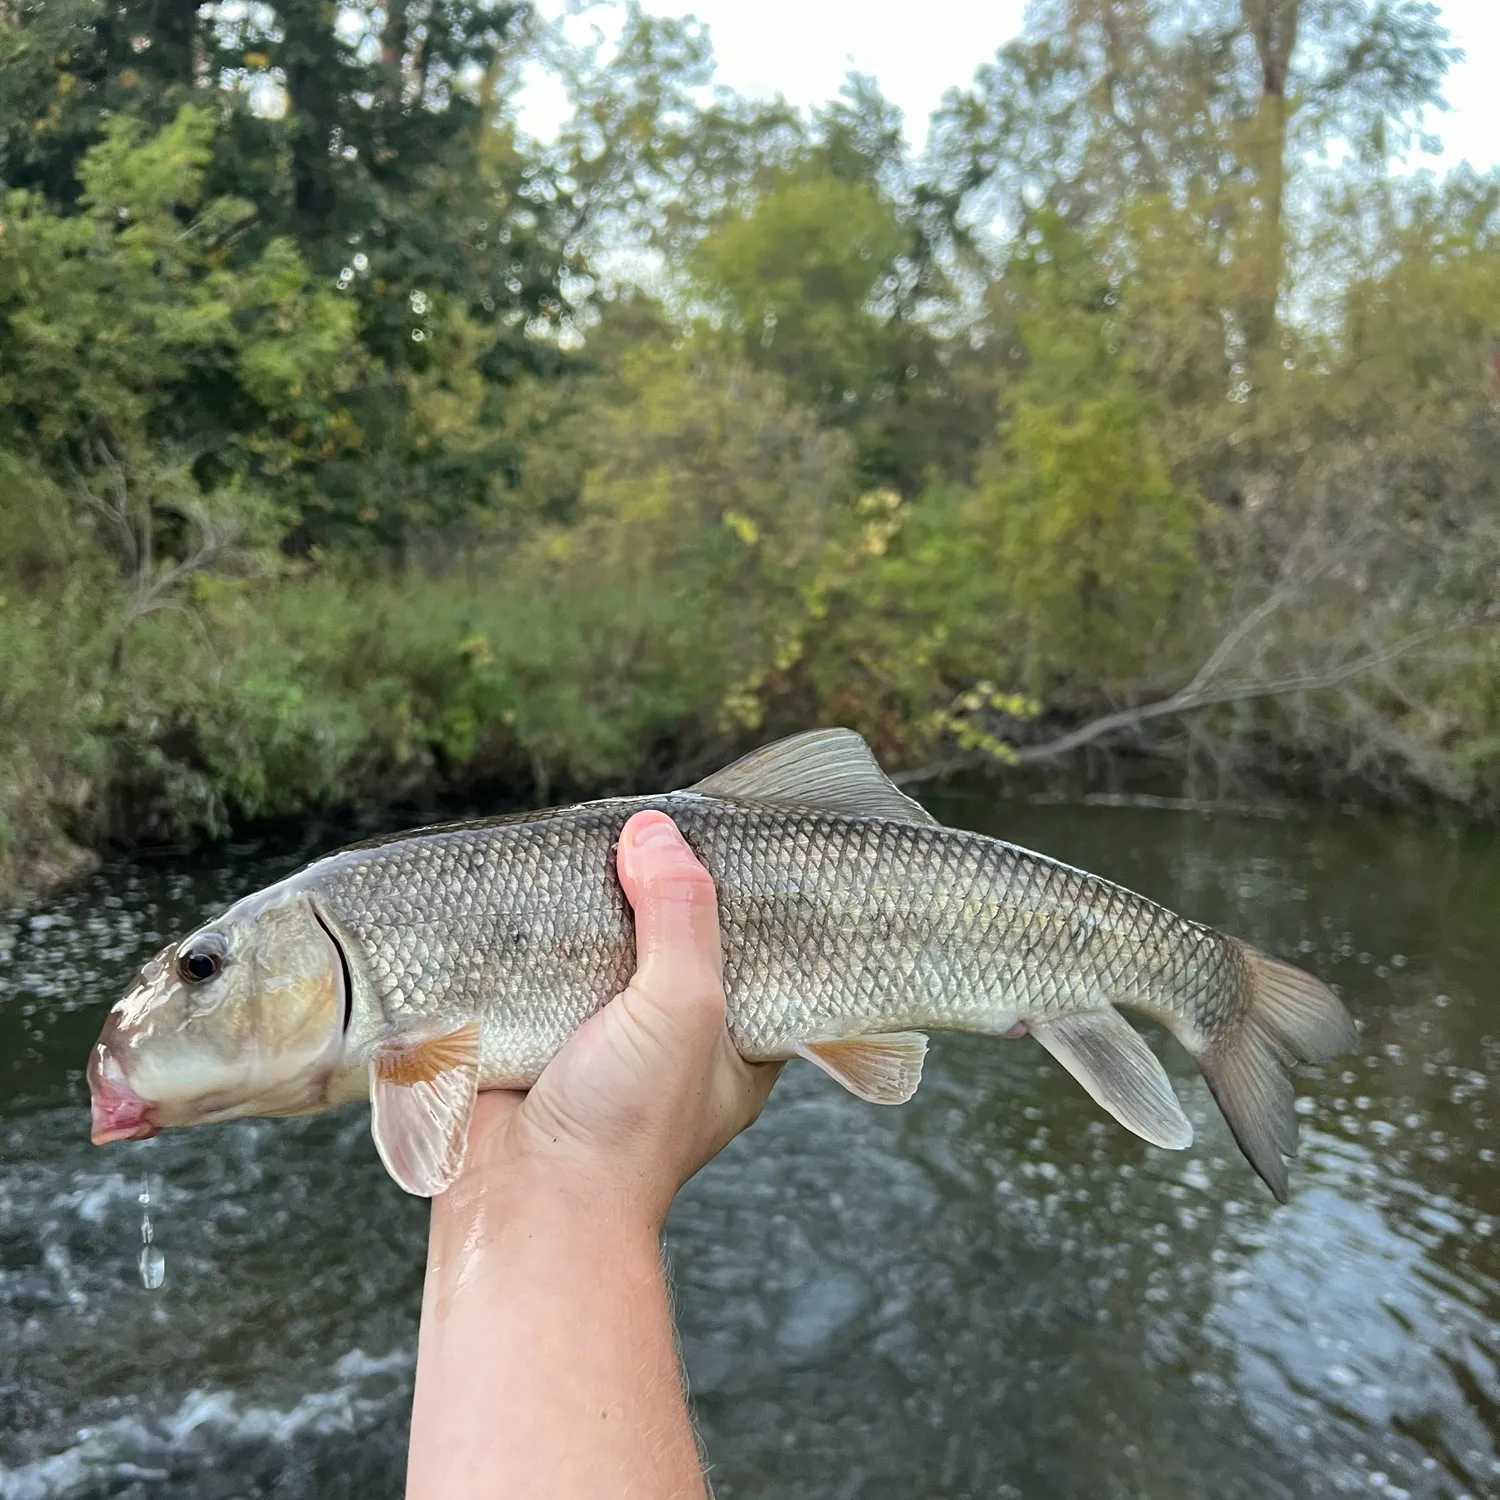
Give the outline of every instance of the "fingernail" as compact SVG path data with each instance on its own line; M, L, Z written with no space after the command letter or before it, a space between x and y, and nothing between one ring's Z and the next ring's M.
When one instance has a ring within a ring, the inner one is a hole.
M666 817L651 819L635 826L631 832L631 840L636 848L655 847L682 844L681 835L673 823Z

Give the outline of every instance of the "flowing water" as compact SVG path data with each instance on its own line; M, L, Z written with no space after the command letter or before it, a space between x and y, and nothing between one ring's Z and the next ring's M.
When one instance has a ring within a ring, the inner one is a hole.
M1185 1154L1151 1149L1106 1120L1035 1043L938 1036L918 1098L901 1111L865 1107L802 1064L789 1067L763 1120L683 1193L668 1230L686 1358L720 1499L1237 1500L1500 1495L1500 832L1373 816L1245 817L1099 806L1030 804L956 795L933 801L939 814L1085 866L1314 969L1339 987L1366 1030L1360 1056L1302 1077L1303 1154L1290 1207L1278 1210L1234 1149L1188 1059L1158 1037L1200 1138ZM0 920L0 1500L70 1497L396 1497L400 1490L427 1211L384 1178L360 1108L309 1121L231 1123L98 1150L89 1147L83 1065L104 1011L160 942L307 856L243 847L192 862L158 858L108 870L59 899Z

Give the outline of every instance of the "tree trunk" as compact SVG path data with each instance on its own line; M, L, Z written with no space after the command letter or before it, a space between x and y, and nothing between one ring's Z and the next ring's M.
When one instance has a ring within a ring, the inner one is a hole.
M1256 178L1258 204L1245 251L1251 258L1250 287L1243 318L1246 341L1251 352L1266 346L1274 338L1283 265L1283 222L1289 109L1287 95L1290 62L1297 38L1302 0L1241 0L1242 19L1254 39L1261 72L1261 91L1256 115L1251 125L1247 153Z
M331 52L336 44L331 34L332 9L312 0L289 0L278 6L284 37L282 56L289 106L289 138L294 209L306 233L317 237L326 231L334 209L334 189L331 153L333 126L336 120L336 98L332 88L336 64Z
M169 86L192 87L195 81L195 44L197 40L199 0L155 0L147 30L152 42L152 60L164 83Z

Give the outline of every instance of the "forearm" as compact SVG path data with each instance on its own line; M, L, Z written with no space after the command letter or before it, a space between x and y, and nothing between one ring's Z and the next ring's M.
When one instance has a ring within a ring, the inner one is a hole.
M622 1202L610 1203L543 1184L461 1182L434 1203L420 1340L408 1476L408 1500L576 1500L583 1496L627 1495L636 1500L701 1500L705 1493L696 1442L687 1416L656 1226Z

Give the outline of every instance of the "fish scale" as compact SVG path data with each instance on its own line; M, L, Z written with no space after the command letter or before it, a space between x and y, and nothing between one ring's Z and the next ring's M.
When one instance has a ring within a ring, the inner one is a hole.
M632 917L613 872L613 850L627 818L650 808L670 815L716 880L731 1034L743 1054L754 1061L787 1057L811 1034L845 1035L923 1027L983 1032L1117 1000L1140 1000L1164 1019L1188 1016L1205 1036L1232 1019L1239 975L1224 938L1107 882L983 835L879 818L841 818L723 802L689 793L602 801L556 812L479 822L364 846L320 860L297 877L363 960L386 1025L482 1022L481 1079L486 1086L525 1086L579 1024L626 985L635 966Z

